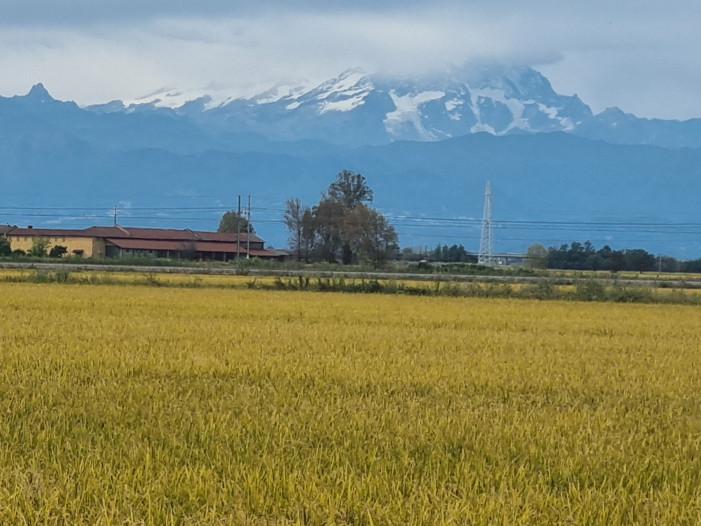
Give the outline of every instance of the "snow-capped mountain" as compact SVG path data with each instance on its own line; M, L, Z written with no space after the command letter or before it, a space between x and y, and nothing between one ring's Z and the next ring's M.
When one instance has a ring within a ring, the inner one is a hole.
M559 96L544 76L529 67L478 74L457 70L440 77L411 80L368 75L359 70L350 70L312 89L288 89L265 93L255 97L224 102L218 106L199 107L183 105L178 111L225 128L246 128L276 140L318 139L346 145L379 144L400 140L435 141L484 131L496 135L530 132L572 131L592 117L591 109L576 96ZM194 108L203 115L193 115Z
M646 144L677 148L701 146L701 120L696 119L683 122L642 119L613 107L597 115L576 95L562 95L555 92L547 78L532 68L493 68L455 69L439 76L410 79L366 74L358 70L350 70L317 86L278 86L251 97L234 99L220 88L208 93L204 90L189 91L163 90L134 101L110 103L87 108L94 112L170 112L220 131L258 134L274 141L318 140L342 146L378 145L401 140L436 141L482 132L498 136L528 133L561 132L623 144Z

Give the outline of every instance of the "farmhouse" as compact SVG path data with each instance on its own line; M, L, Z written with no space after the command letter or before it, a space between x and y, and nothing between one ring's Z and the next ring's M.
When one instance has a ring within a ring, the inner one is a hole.
M13 251L18 250L29 252L38 239L44 239L48 245L47 249L57 246L66 247L66 255L89 257L130 257L139 256L227 261L231 259L252 257L268 259L278 259L282 257L281 252L264 249L264 241L254 234L242 234L170 229L139 228L116 226L107 227L95 226L81 230L71 229L50 229L34 228L30 226L26 228L9 227L5 233Z

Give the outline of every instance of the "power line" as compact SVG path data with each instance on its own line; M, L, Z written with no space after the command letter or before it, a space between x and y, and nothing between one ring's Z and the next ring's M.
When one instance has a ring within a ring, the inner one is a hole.
M660 221L656 222L644 221L564 221L558 220L492 219L492 225L500 227L518 228L519 226L534 227L542 226L555 228L562 227L568 228L585 226L590 227L602 226L607 227L648 227L681 228L701 228L701 222L682 222ZM480 225L484 219L457 217L447 217L400 215L384 215L388 220L403 223L411 222L421 224L425 223L443 225L452 223L457 226L466 225ZM118 212L127 213L134 211L173 212L220 212L236 209L232 206L186 207L121 207L117 206ZM29 212L35 211L72 212L82 211L87 212L101 212L106 216L111 216L114 207L19 207L4 206L0 208L0 212L4 211ZM47 217L100 217L96 214L88 216L72 216L61 214L6 213L3 215L14 216ZM261 211L284 212L284 209L264 207L251 207L251 211Z
M701 237L701 222L694 221L596 220L570 221L555 218L551 219L513 219L491 220L492 235L500 242L515 244L537 242L552 246L570 242L577 233L584 233L589 241L597 244L648 243L678 243L680 248L693 237ZM458 241L471 244L481 239L478 228L483 220L470 217L414 215L410 212L405 214L385 215L403 239L429 239ZM110 222L115 209L110 205L102 207L20 206L0 206L0 224L10 219L34 219L50 228L57 228L57 223L76 224L88 222L103 223ZM157 224L190 223L200 223L215 224L223 213L236 207L218 204L211 206L132 206L117 207L120 220L128 222L149 221ZM250 207L256 214L255 224L283 225L283 208L272 206ZM558 237L557 233L572 234L569 239ZM522 237L517 234L521 231L530 231Z
M497 221L491 220L491 229L506 230L561 231L566 232L609 233L672 234L682 236L701 236L701 223L652 223L646 222L636 223L572 222L542 221ZM420 229L439 229L448 230L468 226L477 227L478 222L473 220L466 222L453 218L422 220L416 218L405 222L401 218L393 222L405 228ZM87 214L33 213L6 213L1 215L8 218L43 218L61 220L105 220L112 216L113 211L108 209L99 209L103 214ZM154 215L133 215L128 212L136 209L119 209L121 218L129 220L182 221L212 222L217 218L192 215L184 216L168 214ZM284 219L258 218L256 223L284 224ZM167 210L169 209L139 209L145 211ZM64 209L54 209L66 211L83 209ZM170 209L172 210L185 211L184 209ZM507 239L500 235L499 239Z

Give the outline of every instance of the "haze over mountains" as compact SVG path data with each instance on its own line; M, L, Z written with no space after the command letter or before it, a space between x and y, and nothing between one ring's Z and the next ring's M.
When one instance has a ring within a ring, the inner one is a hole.
M555 245L576 240L620 248L642 248L679 257L701 257L701 221L697 215L701 185L701 118L682 122L643 119L614 108L595 115L577 96L558 95L544 76L531 68L476 70L454 70L441 77L406 79L372 76L352 70L313 88L279 87L245 100L166 91L139 101L115 102L81 108L74 103L55 100L40 83L24 96L0 98L0 180L3 186L0 223L75 226L110 222L109 209L118 204L122 224L202 228L215 228L222 207L234 207L237 194L253 196L254 224L263 238L280 247L287 237L281 219L284 200L294 196L313 204L338 171L346 168L363 173L376 194L376 205L394 220L403 246L462 243L471 251L477 251L485 183L492 181L496 250L521 251L533 242Z

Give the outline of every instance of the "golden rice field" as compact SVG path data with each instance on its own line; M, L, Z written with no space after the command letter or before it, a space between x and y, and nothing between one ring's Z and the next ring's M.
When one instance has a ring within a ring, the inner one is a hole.
M695 306L594 303L297 292L237 289L17 283L0 283L0 524L182 525L208 524L515 525L691 525L701 523L701 309Z

